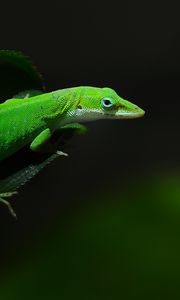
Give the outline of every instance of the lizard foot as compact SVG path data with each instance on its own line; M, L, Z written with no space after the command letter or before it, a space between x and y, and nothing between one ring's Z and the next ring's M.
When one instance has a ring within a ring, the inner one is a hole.
M17 194L17 192L8 192L6 193L1 193L0 196L0 202L7 206L7 208L8 208L11 215L15 218L17 218L16 214L14 210L9 202L10 201L8 201L2 198L4 198L9 197L15 194Z

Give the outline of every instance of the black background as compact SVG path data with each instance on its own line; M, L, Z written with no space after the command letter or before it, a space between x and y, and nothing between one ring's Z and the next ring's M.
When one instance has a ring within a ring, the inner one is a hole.
M29 239L35 230L39 230L54 219L59 218L68 210L73 210L86 200L86 195L92 196L100 190L106 191L114 183L119 184L119 188L136 175L143 177L167 168L177 168L179 164L179 154L180 150L179 135L180 124L179 117L180 106L179 91L180 51L179 35L180 31L179 20L179 7L178 2L150 1L117 1L97 2L53 1L15 2L1 4L1 29L0 48L19 50L30 56L44 76L46 84L49 90L81 85L106 86L114 88L123 98L131 100L144 109L147 113L143 119L123 121L101 121L88 124L89 130L87 135L73 139L67 150L71 155L67 158L59 159L46 169L34 180L22 189L21 193L12 200L15 209L18 215L18 222L14 221L8 214L7 209L2 206L0 211L1 225L1 256L6 256L16 251L17 244Z

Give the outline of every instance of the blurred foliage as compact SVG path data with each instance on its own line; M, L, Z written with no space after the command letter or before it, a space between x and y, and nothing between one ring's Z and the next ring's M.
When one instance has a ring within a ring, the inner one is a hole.
M128 183L123 187L119 184L110 188L91 199L86 198L79 202L75 210L66 212L64 218L54 222L53 226L34 236L32 241L20 250L17 256L1 276L0 285L0 299L6 300L37 299L81 299L85 300L104 299L179 299L180 295L179 277L180 268L180 174L172 175L162 175L147 179L137 180Z
M28 57L27 57L20 52L9 50L0 50L0 102L4 102L4 100L11 98L20 92L27 90L42 90L44 89L42 77L39 72Z

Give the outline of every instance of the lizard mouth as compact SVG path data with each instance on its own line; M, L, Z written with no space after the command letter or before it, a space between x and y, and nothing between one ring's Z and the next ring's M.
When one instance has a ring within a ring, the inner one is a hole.
M117 112L114 117L116 118L114 119L133 119L140 118L144 116L145 112L144 110L140 109L139 111L135 112L119 112L119 113Z

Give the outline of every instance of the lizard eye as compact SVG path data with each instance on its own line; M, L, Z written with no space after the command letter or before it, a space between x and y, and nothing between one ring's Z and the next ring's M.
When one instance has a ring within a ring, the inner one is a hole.
M112 99L110 98L105 98L101 100L101 105L102 103L103 108L110 108L115 105L114 104L114 103Z

